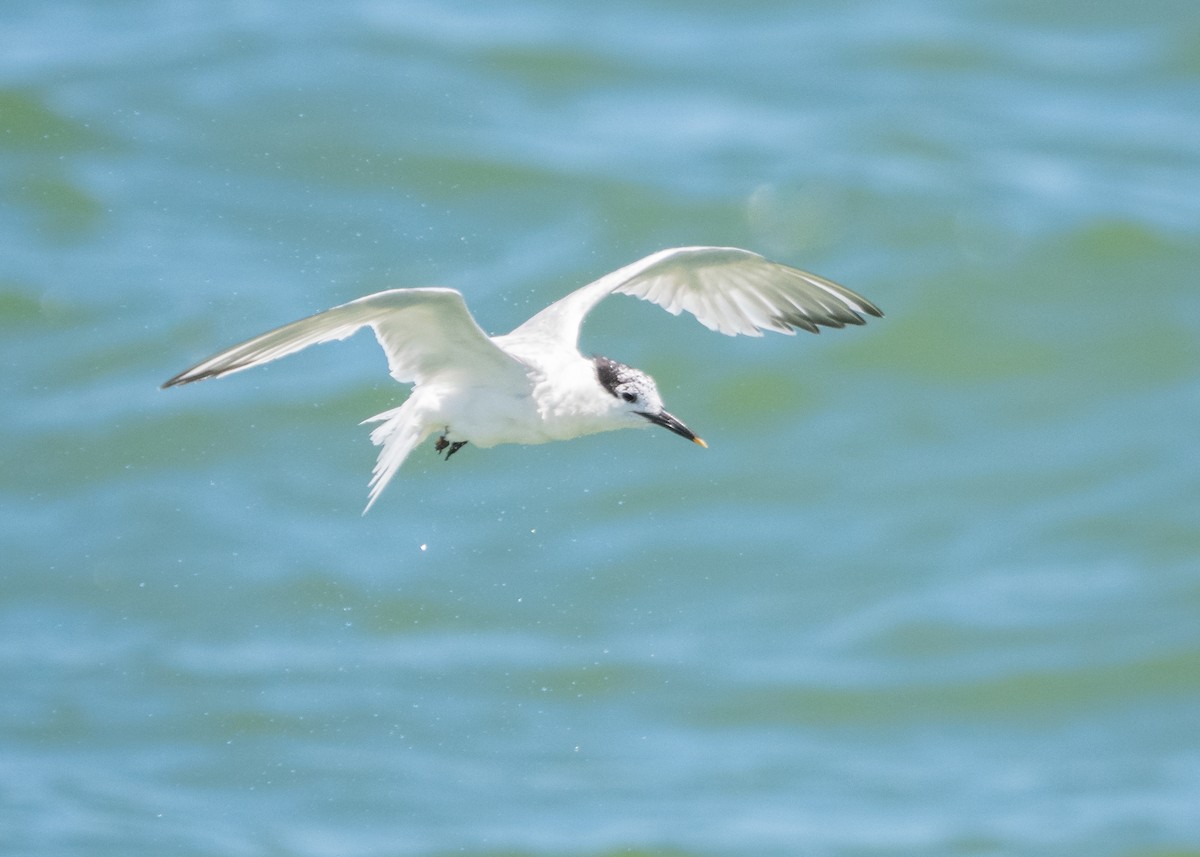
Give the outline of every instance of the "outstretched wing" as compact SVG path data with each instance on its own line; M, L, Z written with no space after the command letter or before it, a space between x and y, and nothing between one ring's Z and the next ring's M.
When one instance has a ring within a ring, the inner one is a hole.
M881 317L883 313L873 303L852 291L819 276L768 260L760 255L742 249L715 247L686 247L660 251L609 274L555 302L509 335L515 338L554 339L561 345L575 346L583 318L602 299L613 293L628 294L655 303L674 314L686 311L707 327L727 335L743 334L761 336L765 329L792 335L797 327L817 334L820 326L840 328L848 324L864 324L863 314Z
M520 363L493 343L471 316L459 291L442 288L395 289L372 294L269 331L214 355L164 382L163 388L218 377L278 359L315 344L344 339L365 326L370 326L387 355L390 374L401 383L421 383L437 378L481 381L524 374Z

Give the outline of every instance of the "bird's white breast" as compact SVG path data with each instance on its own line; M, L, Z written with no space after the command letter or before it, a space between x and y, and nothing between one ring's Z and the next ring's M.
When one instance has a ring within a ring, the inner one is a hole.
M497 399L495 390L475 390L464 403L472 411L479 407L481 398L491 400L489 405L508 422L503 436L489 442L476 441L482 446L505 442L540 443L636 425L620 408L617 399L603 390L598 381L594 364L576 352L545 349L541 343L498 337L495 342L527 366L525 389L515 396ZM488 434L486 426L480 425L475 428L483 435Z

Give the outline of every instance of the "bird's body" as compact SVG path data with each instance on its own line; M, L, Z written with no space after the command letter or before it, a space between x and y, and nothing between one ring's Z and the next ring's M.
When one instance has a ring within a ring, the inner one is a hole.
M761 335L764 329L792 334L797 326L816 333L819 325L834 327L863 323L862 314L883 315L870 301L830 281L735 248L693 247L664 250L611 273L552 304L506 335L489 337L472 318L459 292L443 288L396 289L369 295L268 332L219 353L166 381L165 387L221 376L273 360L314 344L345 338L369 325L388 356L390 374L398 381L415 385L405 403L365 421L378 423L370 438L382 448L373 473L368 510L412 449L436 432L440 436L435 447L449 456L467 442L484 448L503 443L535 444L616 429L657 424L700 444L706 444L666 411L652 379L645 373L603 357L584 357L577 348L579 329L586 314L608 294L626 293L658 304L674 314L687 310L708 327L726 334Z

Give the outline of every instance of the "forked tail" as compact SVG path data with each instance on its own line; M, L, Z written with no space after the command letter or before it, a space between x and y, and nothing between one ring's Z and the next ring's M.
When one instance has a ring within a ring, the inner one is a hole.
M381 447L372 475L368 502L362 514L366 515L411 451L431 434L433 429L423 424L413 407L413 397L400 406L367 419L362 424L377 422L382 423L372 430L370 437L373 444Z

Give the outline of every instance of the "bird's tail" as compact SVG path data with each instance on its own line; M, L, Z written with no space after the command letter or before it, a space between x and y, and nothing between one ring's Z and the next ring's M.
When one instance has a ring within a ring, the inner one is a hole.
M400 406L364 420L363 424L377 422L382 423L372 430L370 437L373 444L381 447L372 475L368 503L362 512L365 516L411 451L432 433L432 428L425 425L413 405L413 397Z

